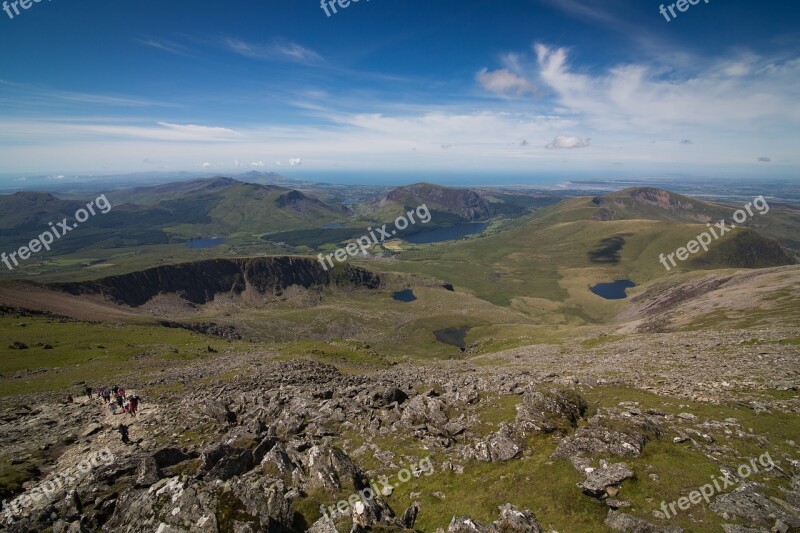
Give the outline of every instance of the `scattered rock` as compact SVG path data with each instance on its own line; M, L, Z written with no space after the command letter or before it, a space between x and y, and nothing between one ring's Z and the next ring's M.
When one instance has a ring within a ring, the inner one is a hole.
M591 470L588 474L586 480L578 484L578 485L586 494L596 498L601 498L607 496L616 496L618 491L613 491L609 494L605 491L613 486L618 485L623 481L634 477L634 472L624 463L616 463Z
M657 525L621 512L610 509L604 524L617 531L628 533L682 533L684 529L674 526L665 526Z

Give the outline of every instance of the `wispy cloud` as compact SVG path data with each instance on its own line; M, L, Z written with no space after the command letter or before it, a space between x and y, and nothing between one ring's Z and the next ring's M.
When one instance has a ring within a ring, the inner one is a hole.
M618 23L618 17L613 15L611 11L603 7L596 1L589 2L580 0L541 0L546 4L580 18L606 23Z
M657 62L632 61L588 70L574 60L570 49L537 42L533 48L499 55L496 64L486 66L472 86L483 94L469 99L430 103L423 94L407 103L389 102L375 90L342 96L312 85L293 93L294 107L302 110L302 122L295 115L283 123L250 121L220 124L200 110L189 118L184 114L120 118L113 112L77 117L66 113L1 115L0 120L0 160L23 173L39 161L75 161L71 168L85 168L85 160L111 165L124 161L132 167L141 167L144 155L174 168L188 168L206 160L215 168L260 168L262 161L274 168L280 160L285 169L302 161L302 169L345 168L494 169L501 160L505 169L554 168L569 154L569 161L592 169L623 163L629 168L664 168L663 163L737 168L757 165L758 158L769 155L774 163L761 167L780 168L797 163L796 139L800 126L800 58L777 59L740 51L706 59L693 68L668 68ZM240 41L229 43L239 54L299 61L308 56L301 51L267 46L262 50ZM67 98L123 105L127 96L61 93L59 108ZM8 86L0 80L0 104ZM14 96L27 92L22 88L15 88ZM53 165L52 171L69 169ZM702 150L689 144L692 139Z
M656 36L650 28L645 28L637 21L628 18L629 9L626 0L607 0L600 2L593 0L539 0L543 3L575 19L607 29L611 28L617 34L628 38L636 44L639 51L646 54L660 55L663 59L678 63L687 64L688 59L687 54L681 52L679 47L673 47L661 37ZM670 48L669 54L664 54L663 50Z
M254 59L267 60L280 60L306 64L322 62L322 57L315 51L292 42L276 41L271 44L264 44L247 42L243 40L234 38L223 38L222 45L225 49L242 56Z
M570 64L567 49L536 44L539 77L555 94L560 104L581 113L598 128L625 130L640 128L644 131L685 127L706 128L721 127L729 131L751 132L755 124L781 124L800 126L800 107L796 88L800 83L800 58L781 63L760 56L755 62L748 54L747 68L730 66L740 63L731 58L719 59L709 70L672 72L665 76L662 67L643 64L623 64L612 67L606 72L592 75L574 70Z
M187 56L191 55L190 50L185 46L179 43L164 39L148 38L139 38L135 40L143 45L158 49L175 55L183 56Z
M238 138L242 135L234 130L228 128L188 124L176 124L164 122L158 122L158 125L172 132L189 140L222 140Z
M86 142L98 139L137 139L155 141L180 142L228 142L242 139L242 134L232 129L220 127L189 124L177 124L166 122L158 122L154 125L144 125L113 123L87 119L64 119L60 121L51 120L47 121L0 121L0 139L11 138L16 135L28 135L44 141L49 139L49 142L80 139Z
M308 48L306 48L296 43L288 42L288 43L275 45L275 48L278 53L295 61L300 62L315 62L321 60L321 56L314 51Z
M0 98L6 96L14 103L15 107L20 108L26 104L35 106L39 108L46 104L62 106L66 102L107 106L138 107L175 107L175 104L156 100L125 95L121 95L66 91L35 84L22 84L0 79Z

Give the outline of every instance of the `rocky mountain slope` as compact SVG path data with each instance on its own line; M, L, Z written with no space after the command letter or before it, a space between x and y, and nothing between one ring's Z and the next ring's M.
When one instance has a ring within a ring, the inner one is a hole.
M220 259L164 266L88 282L51 284L51 287L76 295L87 294L98 294L113 302L136 307L144 304L156 296L162 294L176 294L188 302L202 304L212 301L217 294L240 295L247 292L252 298L269 293L274 294L292 286L310 287L348 284L354 287L375 288L380 286L380 278L367 270L346 264L337 269L326 270L319 261L306 258L290 257L273 257L269 258L242 258L227 260Z
M111 415L98 398L59 405L46 396L30 396L22 404L5 404L0 431L4 452L18 458L18 469L31 461L36 448L52 451L48 464L32 470L24 494L93 453L108 447L115 459L76 478L73 484L37 500L13 499L22 511L7 518L7 530L100 531L445 531L449 532L632 531L676 532L691 531L796 531L800 526L800 448L783 421L798 414L796 348L773 343L769 351L741 341L742 334L701 334L690 340L678 336L638 337L626 349L639 351L652 368L644 373L615 340L601 347L568 346L570 365L561 347L538 347L495 356L491 367L474 360L428 366L404 365L376 372L343 373L333 366L308 360L280 362L261 357L219 355L211 366L201 361L169 371L157 380L143 381L131 372L124 383L146 397L139 417ZM706 484L713 473L721 479L727 474L733 487L711 493L708 502L669 508L669 503ZM123 445L116 430L121 421L130 425L131 445ZM713 379L708 371L724 363L732 371ZM780 340L781 334L761 332L762 343ZM217 368L235 369L235 375L225 378ZM699 356L718 345L719 356ZM471 494L478 494L482 503L470 506ZM163 386L182 382L180 390Z

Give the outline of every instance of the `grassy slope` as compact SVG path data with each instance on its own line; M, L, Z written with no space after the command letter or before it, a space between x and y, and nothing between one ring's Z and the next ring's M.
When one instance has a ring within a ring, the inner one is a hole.
M83 389L74 385L84 380L94 386L105 380L142 368L149 374L157 376L160 369L169 366L179 365L186 361L209 357L208 346L218 349L242 350L247 348L247 343L222 341L180 329L146 326L87 323L40 316L0 315L0 397L34 392L55 391L78 393ZM9 348L15 342L25 343L29 348L22 350ZM53 349L43 349L46 344L52 345Z
M615 219L620 220L644 219L680 222L697 222L695 215L703 215L709 217L713 223L723 219L730 225L733 221L734 212L745 208L746 202L739 204L731 204L705 201L669 192L671 202L678 204L691 204L692 210L667 210L632 202L631 193L643 189L627 189L602 197L615 212ZM752 217L748 213L746 221L736 226L743 226L757 230L762 235L776 239L789 248L800 251L800 241L797 230L800 225L800 207L780 204L771 206L763 213L756 206L751 207ZM577 198L574 202L590 208L589 198Z
M402 255L403 261L391 264L391 270L417 273L444 279L497 305L509 306L538 315L548 306L546 301L559 303L559 313L585 321L605 320L620 308L588 292L588 287L596 282L627 278L641 284L698 267L688 263L680 263L668 273L659 262L659 253L669 254L707 229L705 224L637 219L600 222L590 219L597 209L589 198L574 198L544 209L526 218L527 223L500 234L463 241L419 247ZM625 239L618 264L592 262L587 252L603 247L603 240L619 236ZM710 269L728 266L724 254L714 254L713 249L741 232L738 228L714 243L703 268Z

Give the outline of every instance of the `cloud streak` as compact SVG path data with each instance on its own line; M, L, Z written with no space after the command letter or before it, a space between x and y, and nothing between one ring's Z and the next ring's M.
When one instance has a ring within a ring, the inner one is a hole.
M322 62L322 57L315 51L293 42L276 41L271 44L266 44L254 43L235 38L224 38L221 42L223 48L238 55L253 59L262 60L279 60L305 64L313 64Z
M143 45L163 51L174 55L183 56L187 56L191 55L189 49L183 45L166 39L146 38L140 38L135 40Z

